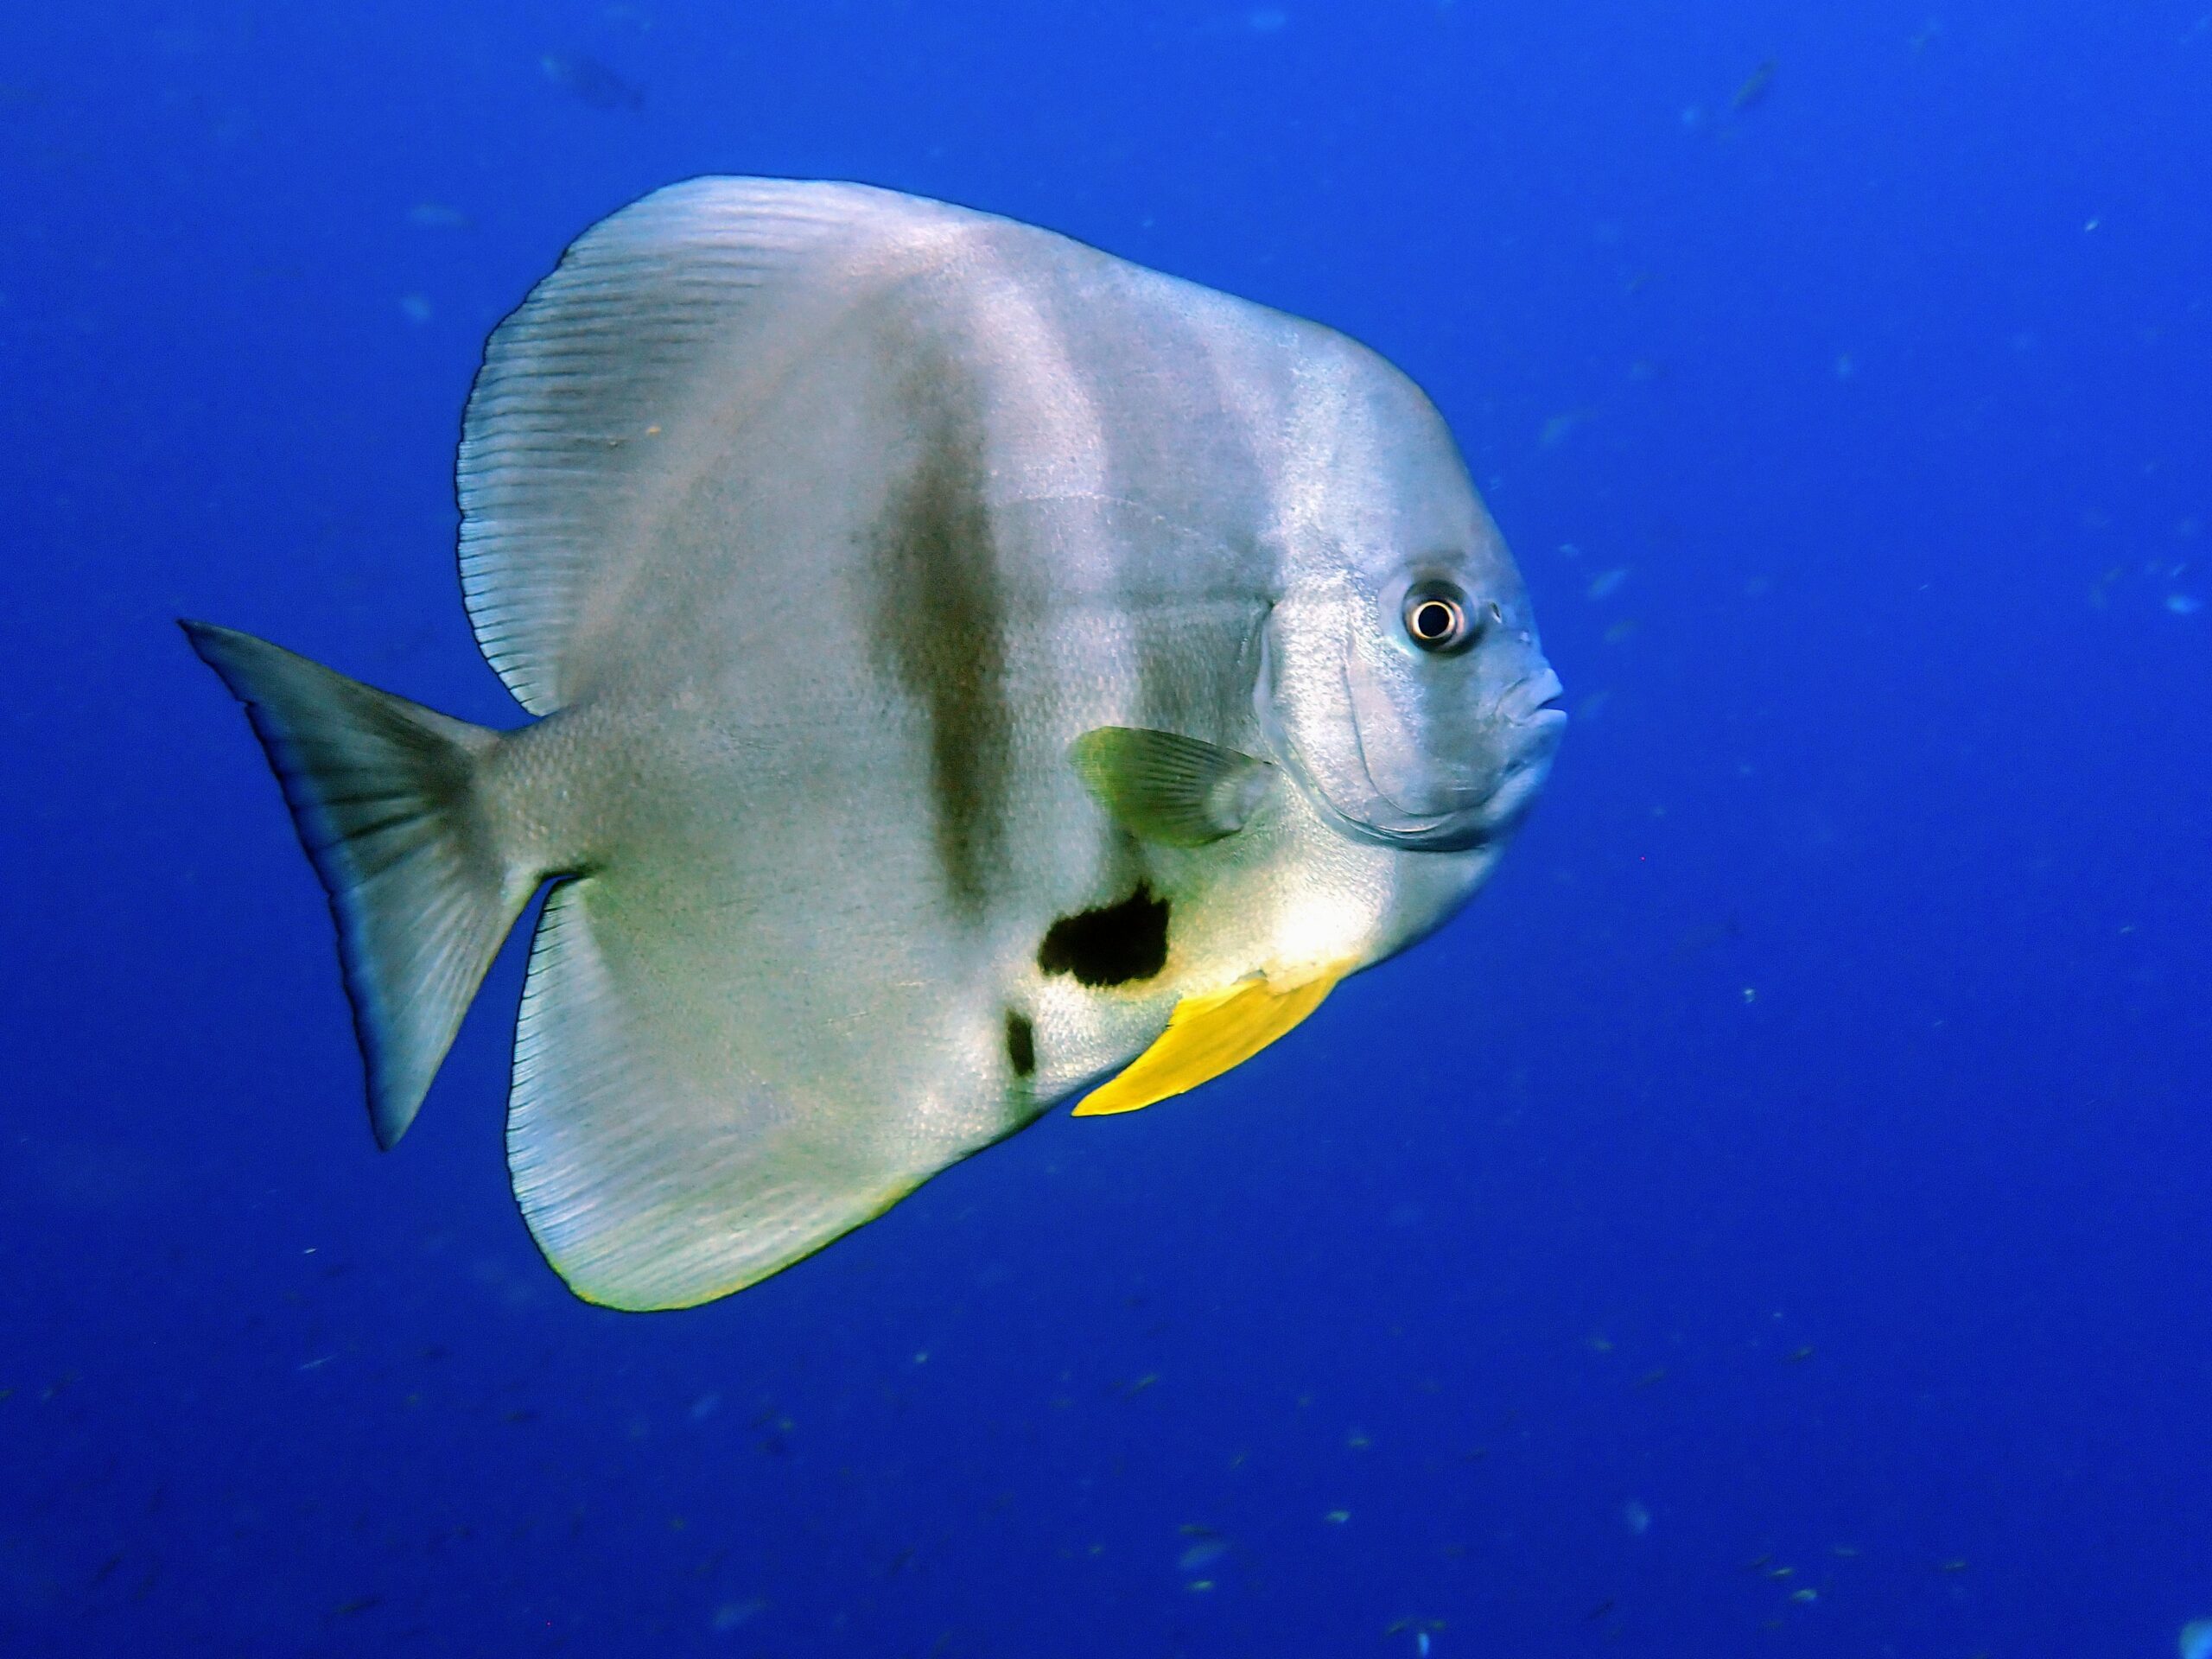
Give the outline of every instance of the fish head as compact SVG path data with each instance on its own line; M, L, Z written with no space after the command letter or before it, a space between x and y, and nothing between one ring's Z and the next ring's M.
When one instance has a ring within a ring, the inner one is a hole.
M1258 713L1282 760L1333 826L1357 838L1414 850L1462 851L1502 842L1521 822L1546 778L1566 723L1560 682L1543 655L1525 584L1503 539L1481 505L1441 416L1412 383L1370 354L1355 362L1300 483L1299 511L1280 520L1285 578L1263 628Z

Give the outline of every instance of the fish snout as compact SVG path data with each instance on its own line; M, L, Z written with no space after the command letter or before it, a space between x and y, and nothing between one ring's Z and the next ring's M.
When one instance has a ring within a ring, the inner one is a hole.
M1547 666L1510 686L1497 704L1503 761L1494 786L1474 815L1484 836L1494 837L1510 829L1526 812L1546 780L1569 717L1563 706L1564 688L1557 674Z

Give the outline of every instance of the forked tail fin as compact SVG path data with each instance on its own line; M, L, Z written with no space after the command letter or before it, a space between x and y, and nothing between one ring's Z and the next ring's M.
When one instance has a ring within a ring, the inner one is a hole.
M366 1068L371 1122L380 1146L391 1147L410 1123L482 978L539 878L502 855L480 798L479 769L499 735L354 681L246 633L187 620L181 624L194 648L244 704L288 800L300 838L328 895L339 936L341 967Z

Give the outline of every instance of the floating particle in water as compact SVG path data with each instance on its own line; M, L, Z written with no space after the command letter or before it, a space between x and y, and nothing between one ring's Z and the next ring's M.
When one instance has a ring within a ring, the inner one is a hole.
M1576 409L1556 415L1547 420L1539 433L1538 441L1541 447L1550 448L1557 446L1589 417L1589 410Z
M1619 1512L1622 1522L1633 1535L1639 1536L1648 1534L1651 1526L1653 1518L1651 1511L1641 1502L1631 1499L1622 1504Z
M766 1606L766 1602L759 1597L722 1603L715 1610L709 1621L710 1628L714 1632L725 1634L736 1630L755 1618Z
M2178 1638L2178 1652L2181 1659L2212 1659L2212 1618L2192 1622L2183 1629Z
M1178 1560L1178 1570L1186 1574L1202 1573L1221 1560L1228 1551L1227 1541L1218 1537L1202 1538L1184 1549Z
M644 87L629 80L605 63L587 54L547 54L541 56L538 66L547 79L591 107L602 110L641 110L645 100Z
M427 323L433 316L433 307L427 297L418 293L409 293L400 296L397 302L402 314L411 322L419 325Z
M1617 567L1602 572L1590 582L1586 590L1586 595L1592 601L1603 601L1617 592L1628 578L1629 571L1626 567Z
M1350 1519L1351 1512L1344 1509L1334 1509L1326 1512L1324 1518L1329 1524L1338 1525L1345 1524Z
M2202 601L2192 594L2178 592L2168 595L2164 601L2164 607L2169 613L2178 616L2194 615L2202 609Z
M409 209L408 219L410 223L418 227L429 229L465 229L470 227L472 222L467 214L458 208L444 203L425 201L416 203Z
M1262 34L1278 32L1287 25L1289 18L1287 13L1278 9L1264 8L1250 10L1246 16L1247 26L1252 32Z
M1762 103L1770 91L1777 70L1776 61L1770 59L1759 63L1738 86L1731 100L1731 108L1738 111L1746 111Z

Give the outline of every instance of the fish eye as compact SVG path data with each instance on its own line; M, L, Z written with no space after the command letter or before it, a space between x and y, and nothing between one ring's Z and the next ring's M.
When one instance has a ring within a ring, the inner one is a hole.
M1431 654L1449 654L1465 649L1478 631L1471 619L1465 594L1451 582L1434 580L1416 584L1407 594L1402 610L1402 620L1408 637L1415 646Z

